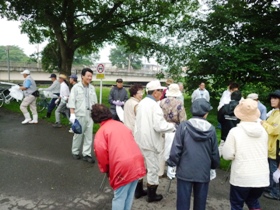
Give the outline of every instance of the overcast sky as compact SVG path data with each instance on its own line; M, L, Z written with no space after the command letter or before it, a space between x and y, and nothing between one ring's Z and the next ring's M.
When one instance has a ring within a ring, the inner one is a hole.
M5 45L3 46L10 45L14 45L18 46L24 50L25 54L29 55L35 53L37 50L37 45L33 45L29 43L29 40L26 34L21 34L19 26L20 26L20 22L16 21L8 21L5 19L1 19L0 17L0 30L1 28L0 37L0 45ZM110 51L110 47L106 47L100 51L101 56L100 57L100 62L109 62L108 55L109 57ZM47 44L46 42L39 45L39 49L42 50L45 46Z

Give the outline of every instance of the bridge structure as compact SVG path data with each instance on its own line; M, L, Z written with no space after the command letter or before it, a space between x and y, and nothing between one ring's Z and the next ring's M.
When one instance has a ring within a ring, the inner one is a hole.
M26 69L30 70L32 76L35 81L43 82L45 81L49 81L50 79L49 80L50 73L48 72L43 71L43 69L39 66L32 64L34 65L10 65L9 69L7 65L4 65L0 63L0 81L10 81L15 82L22 81L23 79L22 75L19 73ZM131 70L132 71L124 70L120 70L113 68L106 68L105 71L105 77L102 81L116 81L117 78L121 78L126 82L140 82L142 83L151 81L156 79L156 75L159 71L155 71ZM80 73L83 67L77 67L77 66L72 68L72 73L76 73L77 74L79 79L80 79ZM95 78L97 73L96 69L92 68L94 72L93 81L98 81L100 80ZM52 72L54 73L59 74L58 72Z

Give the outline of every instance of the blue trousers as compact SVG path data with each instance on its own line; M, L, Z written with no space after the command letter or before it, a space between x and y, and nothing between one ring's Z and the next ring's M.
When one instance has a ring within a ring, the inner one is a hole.
M245 202L249 209L260 209L260 205L258 200L261 196L265 188L258 188L244 187L240 187L231 185L230 188L230 196L231 210L242 210Z
M177 210L188 210L190 209L191 199L192 189L193 191L194 201L193 210L205 210L206 208L206 203L209 185L209 182L205 183L193 182L186 181L179 179L177 179Z
M133 202L135 190L138 182L138 180L136 180L134 181L129 183L119 188L114 191L114 197L112 203L112 210L131 210L131 209Z
M268 159L270 172L270 186L268 188L270 192L270 194L274 196L275 197L279 197L279 190L278 185L274 182L273 177L273 173L277 170L278 166L277 161L272 159Z
M51 113L55 107L56 106L55 101L58 99L56 98L52 98L48 106L48 108L47 113Z

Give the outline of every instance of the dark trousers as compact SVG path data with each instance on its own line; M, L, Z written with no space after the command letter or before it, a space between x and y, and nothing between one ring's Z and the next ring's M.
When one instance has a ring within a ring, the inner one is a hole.
M278 165L277 161L269 158L268 160L269 164L270 174L270 187L269 185L268 189L271 195L275 197L279 197L279 191L278 184L275 183L273 179L273 173L277 170L278 166Z
M53 110L54 109L56 105L55 102L57 99L58 98L52 98L48 106L47 114L48 112L49 116ZM57 93L54 93L54 94L59 96L61 94Z
M245 202L249 209L260 209L260 205L258 200L261 196L264 190L264 188L258 188L244 187L240 187L231 185L230 188L230 196L231 210L242 210Z
M206 204L207 196L208 192L209 182L205 183L193 182L186 181L179 179L177 179L177 210L188 210L190 209L191 199L192 189L193 191L194 201L193 206L193 210L205 210L206 208Z

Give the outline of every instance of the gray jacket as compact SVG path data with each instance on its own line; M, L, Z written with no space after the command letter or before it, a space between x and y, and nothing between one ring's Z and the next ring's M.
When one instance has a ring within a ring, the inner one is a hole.
M29 75L25 78L25 79L23 83L23 86L26 87L26 84L29 80L31 84L30 87L23 91L25 97L30 95L37 90L37 87L35 82L33 78Z
M108 100L110 104L110 110L112 114L116 114L116 105L113 104L113 101L117 101L117 100L125 102L128 100L128 95L126 89L124 88L118 89L120 88L114 87L113 87L110 92L109 96L109 100Z
M205 183L210 181L210 169L214 169L218 167L220 161L217 143L216 133L215 129L209 122L202 118L194 117L187 121L182 122L179 126L176 132L173 144L171 150L169 160L167 161L169 166L177 166L177 170L176 174L177 178L185 181L194 182L198 182Z

